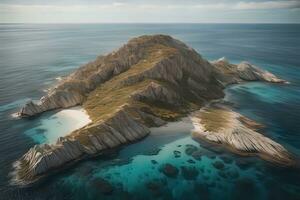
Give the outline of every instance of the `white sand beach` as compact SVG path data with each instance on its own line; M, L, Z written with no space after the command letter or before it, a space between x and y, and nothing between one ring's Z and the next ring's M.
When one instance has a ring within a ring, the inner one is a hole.
M38 119L40 125L31 129L27 130L25 133L33 139L37 143L47 143L52 144L56 142L59 137L65 136L71 133L71 132L84 126L91 122L91 120L85 110L82 107L79 106L61 110L53 114L48 117L42 117Z
M91 122L91 120L88 115L86 111L81 107L77 106L72 108L62 110L55 114L58 117L66 117L70 118L73 122L73 126L74 130L75 130L84 126Z

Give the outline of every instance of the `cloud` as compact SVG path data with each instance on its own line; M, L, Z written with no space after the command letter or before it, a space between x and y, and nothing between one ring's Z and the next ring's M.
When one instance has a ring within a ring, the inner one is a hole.
M111 4L114 6L122 6L127 5L123 2L115 2Z
M156 1L149 3L151 1L142 1L135 3L132 1L118 0L114 2L105 2L94 4L76 4L72 5L68 4L38 5L4 4L0 5L0 22L34 22L39 23L48 22L52 23L87 22L108 22L106 23L115 22L235 22L239 19L249 22L257 21L259 16L262 21L270 21L274 20L281 21L281 14L285 13L285 21L290 23L291 15L293 15L293 20L299 22L300 14L297 9L294 13L287 11L300 8L300 1L296 0L285 0L261 1L251 0L235 1L220 0L219 3L211 3L217 1L202 1L202 3L195 1L184 4L181 1L173 4L169 1L160 3ZM265 16L261 16L262 12L258 14L257 10L265 10Z
M123 4L130 6L138 8L154 8L175 9L197 9L202 10L200 9L219 10L254 10L263 9L267 10L274 9L289 9L300 8L300 1L298 0L287 0L285 1L244 1L232 2L234 1L229 2L219 1L220 3L216 2L212 3L204 3L198 4L200 3L179 4L173 3L175 4L158 4L160 3L152 4Z
M175 4L154 3L156 4L142 3L137 4L133 3L117 2L97 4L91 4L93 5L88 4L62 5L48 5L50 4L45 5L39 4L41 5L13 4L0 4L1 8L25 10L28 9L45 9L66 10L91 9L91 10L100 9L107 9L111 8L112 9L116 7L121 7L126 8L131 10L136 9L183 9L181 10L188 9L195 9L202 10L206 9L213 10L254 10L263 9L267 10L272 9L289 9L300 8L300 0L287 0L285 1L245 1L233 2L213 3L206 3L198 4L200 3L186 4L179 4L173 3Z
M300 8L300 1L266 1L264 2L238 2L235 6L234 4L233 9L242 10L246 10L265 9L287 9Z

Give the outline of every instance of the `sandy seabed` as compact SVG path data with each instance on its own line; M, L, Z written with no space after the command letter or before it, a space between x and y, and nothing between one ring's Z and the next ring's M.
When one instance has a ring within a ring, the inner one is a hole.
M63 137L69 134L75 130L83 127L91 122L91 120L86 111L82 107L78 106L70 108L61 110L49 115L43 116L36 119L38 125L29 130L25 131L25 134L32 138L37 144L46 143L52 144L56 142L59 137Z

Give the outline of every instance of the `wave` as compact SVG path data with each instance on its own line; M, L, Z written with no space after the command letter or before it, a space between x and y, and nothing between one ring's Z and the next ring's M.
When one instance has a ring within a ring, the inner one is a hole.
M54 79L60 81L63 79L61 78L63 77L59 76Z

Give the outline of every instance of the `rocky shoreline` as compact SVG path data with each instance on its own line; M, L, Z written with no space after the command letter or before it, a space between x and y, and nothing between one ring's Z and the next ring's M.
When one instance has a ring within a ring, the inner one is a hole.
M203 58L194 50L183 43L167 35L154 35L152 36L142 36L133 39L119 49L105 56L100 56L94 61L83 66L60 82L58 86L50 90L48 94L40 99L37 103L29 102L21 110L19 114L23 117L36 115L43 112L59 108L65 108L80 105L86 110L92 121L91 123L58 140L56 144L48 145L37 145L30 150L16 162L14 176L15 184L26 185L49 172L84 156L92 156L113 148L136 141L146 136L150 131L149 127L158 127L170 121L178 120L192 112L198 110L210 101L224 97L223 89L228 85L248 81L262 81L278 83L285 83L285 81L268 72L246 62L237 65L231 64L224 58L214 62L209 62Z
M260 130L263 126L244 116L219 103L216 103L211 105L193 113L191 117L195 128L192 135L194 139L208 142L212 144L219 145L235 153L246 156L253 155L258 156L265 160L269 161L275 164L289 166L294 164L294 161L290 153L281 145L267 137L259 133Z

